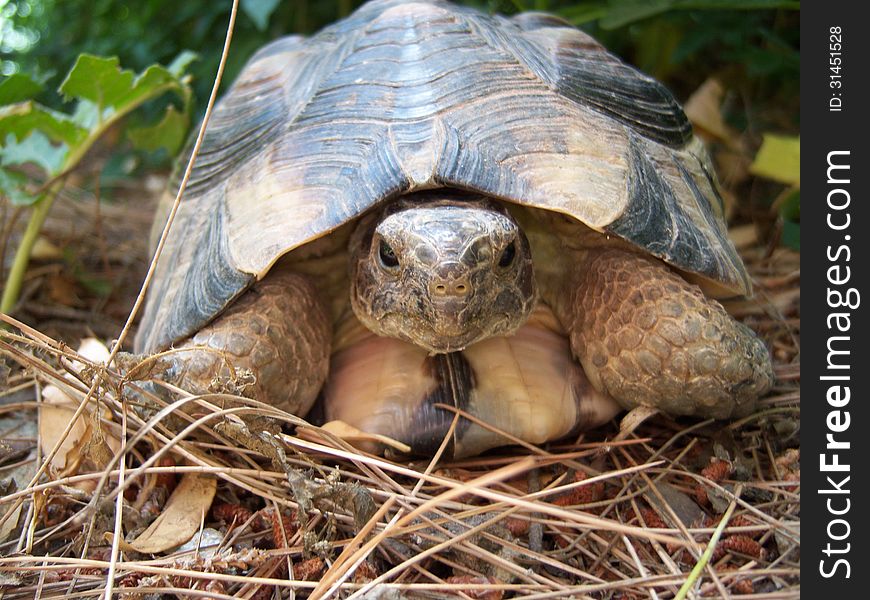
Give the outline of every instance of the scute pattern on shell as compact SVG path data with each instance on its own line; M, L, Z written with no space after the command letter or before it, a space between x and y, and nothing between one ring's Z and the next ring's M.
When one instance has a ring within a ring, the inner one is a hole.
M691 172L679 159L674 161L680 181L673 173L660 171L650 158L644 147L648 142L632 134L629 138L629 153L631 169L628 180L629 192L632 199L624 213L607 227L608 231L632 242L664 261L680 266L692 265L691 271L703 274L714 273L723 257L732 264L742 264L734 246L729 243L721 245L721 253L699 253L697 249L705 247L707 232L714 231L724 223L724 208L722 199L716 191L716 184L707 167L699 161L700 171ZM739 271L735 274L743 276L742 286L748 291L751 285L747 275ZM686 201L693 197L694 202Z
M702 149L691 140L691 129L679 105L663 86L611 56L589 36L553 18L529 13L508 19L437 1L376 0L311 38L290 37L275 41L255 55L215 111L200 155L156 275L137 339L137 351L156 351L198 330L255 279L261 279L282 254L328 233L385 200L419 189L450 187L475 190L511 202L565 213L599 231L611 231L681 269L694 272L740 294L749 291L745 271L727 237L713 181L706 172ZM638 150L670 193L665 215L647 208L650 197L636 179ZM652 225L669 238L667 244L644 238Z

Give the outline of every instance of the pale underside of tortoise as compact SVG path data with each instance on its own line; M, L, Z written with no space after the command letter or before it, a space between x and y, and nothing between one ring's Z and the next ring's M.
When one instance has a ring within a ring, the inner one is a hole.
M136 342L138 352L155 352L183 341L217 318L257 281L268 280L273 265L303 261L319 243L328 255L346 256L346 239L361 216L375 213L399 198L427 198L425 190L462 190L503 202L528 231L534 263L542 262L535 252L560 254L560 248L580 248L597 238L632 255L655 257L714 295L748 294L749 278L727 235L722 204L708 159L677 102L663 86L616 59L589 36L550 16L528 13L507 19L444 3L377 0L311 38L287 37L265 46L251 60L216 109L154 279ZM552 268L537 277L544 305L560 280ZM347 302L330 296L332 331L342 331ZM314 283L321 295L348 295L341 276L326 276L331 283ZM325 261L308 270L347 269L340 261ZM154 227L162 227L169 204L167 194ZM295 313L286 318L304 321L309 316ZM563 325L566 317L552 306Z

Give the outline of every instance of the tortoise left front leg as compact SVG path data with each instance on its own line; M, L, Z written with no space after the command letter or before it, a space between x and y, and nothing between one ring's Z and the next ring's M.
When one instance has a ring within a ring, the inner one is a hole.
M649 257L621 250L595 249L588 252L567 294L567 324L573 348L595 388L612 396L627 410L639 405L653 406L671 415L695 415L703 417L726 418L744 415L752 411L758 398L770 388L773 378L770 356L762 341L746 326L734 320L717 301L706 298L698 286L688 283L663 264Z
M163 378L191 392L200 394L223 388L275 406L298 416L304 416L314 403L328 373L332 328L327 311L311 281L303 274L275 271L245 293L215 320L162 356L161 363L166 371ZM245 372L251 377L239 377Z

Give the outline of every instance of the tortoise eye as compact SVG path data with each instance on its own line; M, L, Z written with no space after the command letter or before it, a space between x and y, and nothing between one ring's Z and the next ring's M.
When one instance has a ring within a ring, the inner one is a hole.
M516 253L515 243L511 242L504 250L501 255L498 264L500 267L505 268L509 266L513 263Z
M380 242L378 255L380 263L386 269L391 270L399 266L399 262L392 247L383 239Z

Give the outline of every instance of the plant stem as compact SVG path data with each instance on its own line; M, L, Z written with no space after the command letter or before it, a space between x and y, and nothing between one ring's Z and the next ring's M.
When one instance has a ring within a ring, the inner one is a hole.
M114 123L134 110L145 102L177 86L172 82L154 88L151 92L120 108L103 120L99 121L82 141L77 146L73 146L58 173L54 174L47 190L33 204L33 211L15 255L14 261L7 278L0 301L0 313L10 313L16 305L33 248L49 210L63 186L65 176L71 169L75 168L90 148ZM103 108L100 106L97 113L102 116Z
M713 552L737 505L738 500L743 488L741 483L734 492L734 497L711 537L704 552L675 596L674 600L684 600L689 592L700 577L702 572L708 564L713 556Z
M62 182L56 181L33 205L32 212L23 236L16 250L14 261L3 289L2 300L0 300L0 313L10 313L14 308L17 302L33 248L46 218L55 198L62 187Z

